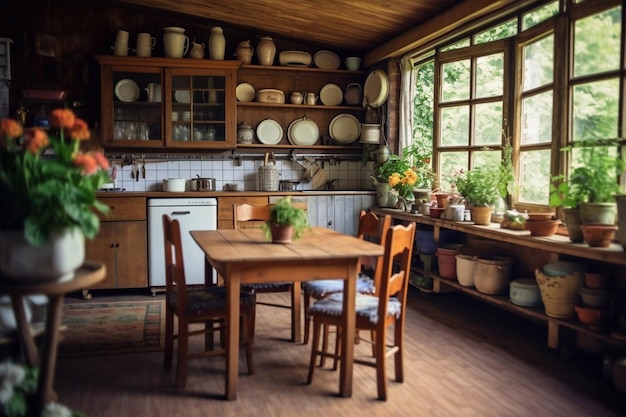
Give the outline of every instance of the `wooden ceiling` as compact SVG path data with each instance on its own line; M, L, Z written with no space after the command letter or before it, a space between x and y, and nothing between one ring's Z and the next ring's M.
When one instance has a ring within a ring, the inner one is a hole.
M110 0L109 3L140 8L146 10L175 13L206 21L210 24L221 23L241 30L326 46L330 48L338 48L356 53L365 53L379 47L408 30L426 22L430 19L463 2L462 0L213 0Z

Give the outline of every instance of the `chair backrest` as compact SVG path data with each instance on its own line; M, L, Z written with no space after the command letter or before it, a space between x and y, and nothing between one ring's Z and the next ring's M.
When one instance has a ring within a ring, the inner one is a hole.
M233 220L235 229L255 227L270 219L270 212L271 204L256 206L248 204L233 204Z
M234 229L257 227L261 225L264 222L270 219L270 210L273 204L261 205L256 206L248 204L233 204L233 217ZM292 206L306 210L307 208L306 203L296 202L292 202Z
M360 211L359 224L357 235L358 238L378 243L384 247L386 243L387 236L387 232L391 225L392 217L387 215L380 217L373 213L364 211ZM377 294L382 274L382 265L383 257L379 257L373 259L367 258L361 259L361 265L370 266L374 271L373 281L374 280L375 293Z
M382 277L378 293L379 301L379 317L386 317L388 301L391 296L395 297L400 301L402 306L400 324L404 321L405 310L413 249L415 232L416 227L413 221L407 226L397 225L389 228L385 245L385 253L383 258L382 273Z
M186 305L187 300L183 253L180 229L180 225L178 220L173 220L165 213L162 218L163 222L164 240L164 248L166 284L166 293L170 295L175 288L177 291L178 305Z

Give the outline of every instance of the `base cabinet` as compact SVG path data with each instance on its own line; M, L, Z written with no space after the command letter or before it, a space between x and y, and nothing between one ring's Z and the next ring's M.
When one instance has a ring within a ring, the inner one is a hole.
M357 234L359 214L361 210L367 210L374 202L374 196L370 194L362 195L330 195L305 197L308 209L308 219L311 225L329 228L341 233L354 236Z
M104 280L91 288L96 289L143 288L148 286L147 250L148 244L146 205L146 197L100 197L100 201L108 206L110 211L107 216L101 216L101 226L98 235L92 240L86 241L86 258L92 261L104 263L107 269L107 274Z
M234 229L233 205L238 204L263 205L268 204L268 196L262 196L254 197L250 196L240 196L236 197L218 197L218 229ZM255 222L249 222L251 227L256 226Z

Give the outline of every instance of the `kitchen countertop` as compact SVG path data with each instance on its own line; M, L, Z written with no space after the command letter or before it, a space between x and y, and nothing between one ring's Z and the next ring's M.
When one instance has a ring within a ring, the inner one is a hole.
M301 196L310 195L314 196L321 195L366 195L375 194L375 190L320 190L316 191L199 191L174 192L152 191L123 191L119 192L105 191L100 191L96 193L97 198L114 197L123 197L125 196L132 197L163 198L188 197L224 197L247 196L284 196L288 195L295 196Z

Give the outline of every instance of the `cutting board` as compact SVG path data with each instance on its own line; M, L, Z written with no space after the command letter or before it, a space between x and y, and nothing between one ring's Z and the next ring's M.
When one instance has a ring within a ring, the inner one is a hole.
M313 168L315 171L312 176L311 181L311 190L324 190L326 187L326 174L323 168L321 168L317 165L314 165Z

